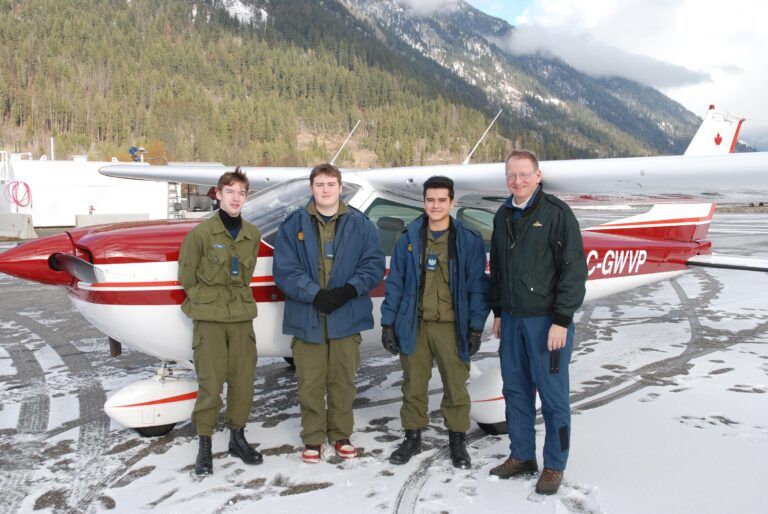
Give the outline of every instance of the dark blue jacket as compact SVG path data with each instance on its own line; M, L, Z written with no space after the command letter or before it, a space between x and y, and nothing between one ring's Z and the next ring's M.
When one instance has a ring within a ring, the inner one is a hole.
M356 289L358 296L330 314L326 316L327 336L331 339L343 338L373 328L372 302L368 293L380 283L385 273L385 256L380 247L376 228L364 214L350 206L348 213L340 215L337 221L334 242L335 251L333 264L327 287L331 289L349 284ZM275 282L285 295L285 304L282 331L308 342L323 343L323 328L319 311L313 307L313 300L321 288L318 281L319 246L313 218L305 208L294 211L280 225L274 249L273 274Z
M454 244L449 264L450 284L456 322L458 351L462 360L469 361L467 335L469 328L483 330L490 309L489 300L489 279L485 273L486 257L482 239L478 233L451 219ZM382 315L381 324L394 326L402 354L409 355L415 351L418 320L419 291L421 278L422 228L427 222L426 216L422 215L407 226L405 232L396 243L390 263L390 272L386 280L386 295L381 309Z

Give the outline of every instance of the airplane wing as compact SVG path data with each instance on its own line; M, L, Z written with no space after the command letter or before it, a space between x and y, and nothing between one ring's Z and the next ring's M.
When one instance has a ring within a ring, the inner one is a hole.
M742 124L745 120L723 111L715 110L714 105L710 105L702 123L684 153L687 156L721 155L734 152Z
M589 203L654 203L695 199L738 201L765 201L768 197L768 152L757 152L706 156L673 156L547 161L540 162L544 191L556 194L568 202ZM421 200L423 182L432 175L445 175L454 179L457 197L465 204L489 202L497 203L509 195L505 181L503 163L450 165L369 170L355 172L378 190Z
M591 204L598 203L652 203L702 198L714 201L765 201L768 196L768 152L742 153L727 153L735 146L743 120L712 108L708 112L701 126L684 155L671 156L540 161L545 191L556 194L569 203ZM400 167L363 170L341 170L344 174L355 173L381 192L387 192L420 201L423 182L432 175L445 175L454 179L457 196L463 205L486 206L496 205L508 196L504 175L504 163ZM114 177L187 183L214 186L221 174L235 168L218 164L208 165L182 163L165 166L150 166L143 164L110 165L101 168L100 173ZM306 167L243 167L251 182L251 190L259 190L281 181L308 176L310 169Z
M218 164L201 164L188 163L170 164L166 166L151 166L145 163L130 163L132 164L106 165L99 170L101 174L113 177L140 180L147 180L182 183L210 186L216 186L219 178L225 172L234 171L235 167ZM307 167L241 167L242 171L249 177L251 190L260 190L278 182L295 178L308 177L311 169Z

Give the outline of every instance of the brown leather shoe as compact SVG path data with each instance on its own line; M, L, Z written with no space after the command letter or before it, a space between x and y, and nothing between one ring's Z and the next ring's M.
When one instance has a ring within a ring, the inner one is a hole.
M506 459L506 461L490 470L490 474L497 476L502 479L507 479L525 475L535 474L538 470L537 464L535 460L527 460L523 461L512 458Z
M561 484L564 472L545 467L542 472L537 482L535 490L537 494L550 495L555 494Z

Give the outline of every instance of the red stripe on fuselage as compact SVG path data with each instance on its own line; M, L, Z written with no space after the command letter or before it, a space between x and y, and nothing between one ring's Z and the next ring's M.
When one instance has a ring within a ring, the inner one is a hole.
M138 403L116 406L120 408L131 407L145 406L163 404L184 401L197 399L197 391L194 392L187 393L180 395L174 396L161 399Z
M583 232L585 254L588 258L589 280L598 280L637 275L644 275L685 270L687 261L691 256L711 253L711 243L707 241L699 241L691 243L674 241L652 241L612 234ZM70 290L70 294L83 301L95 304L118 305L181 305L187 296L182 289L153 289L158 286L179 285L174 280L153 282L111 283L92 284L87 291L75 285ZM285 296L275 284L262 284L274 280L272 276L261 276L252 278L252 283L260 284L251 287L255 301L260 303L269 302L281 302L285 300ZM370 292L370 296L381 298L385 293L385 284L383 280ZM110 287L125 287L121 290L105 290Z

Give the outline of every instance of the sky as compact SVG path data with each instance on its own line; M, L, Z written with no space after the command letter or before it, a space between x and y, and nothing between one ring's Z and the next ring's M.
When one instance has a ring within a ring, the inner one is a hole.
M710 104L746 119L741 135L742 139L768 150L768 103L765 99L765 90L768 83L768 61L764 54L768 47L768 32L763 25L768 16L768 3L757 0L733 0L726 2L710 0L578 0L467 0L471 5L491 15L507 20L517 28L508 43L511 49L526 53L543 52L556 55L578 70L593 75L617 75L653 86L702 117ZM424 13L430 9L443 8L450 0L411 0Z

